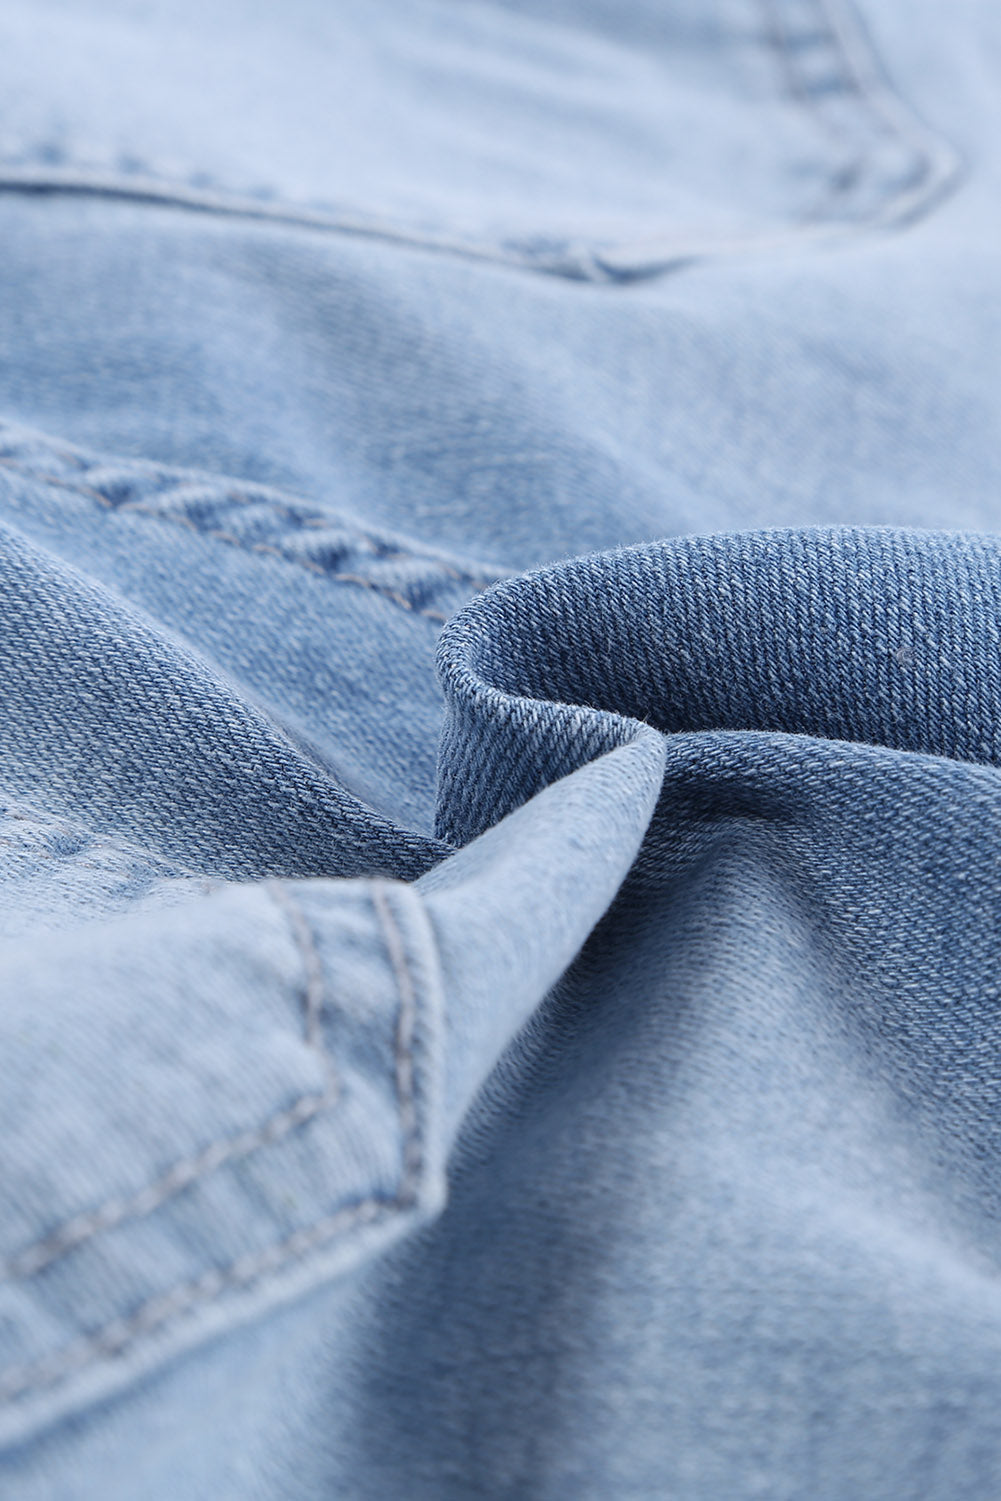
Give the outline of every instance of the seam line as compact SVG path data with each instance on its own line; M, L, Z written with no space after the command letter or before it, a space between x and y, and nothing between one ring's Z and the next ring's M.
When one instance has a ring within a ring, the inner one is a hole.
M811 35L811 52L821 47L836 71L835 98L852 108L854 122L865 134L854 144L847 130L829 115L828 96L811 81L794 40L803 33L804 20L797 25L789 13L797 8L790 0L759 0L766 31L787 75L792 97L836 146L845 145L852 155L844 167L833 166L824 196L803 223L813 227L836 212L838 197L858 186L865 187L866 174L880 139L897 143L908 152L913 169L900 181L887 183L872 204L856 221L862 226L898 222L905 219L951 177L959 163L954 154L912 115L889 85L880 80L873 46L861 34L859 20L846 0L808 0L817 32Z
M262 1126L218 1139L198 1152L179 1161L133 1195L112 1197L97 1209L74 1216L41 1239L0 1263L0 1282L22 1282L97 1235L153 1212L170 1198L229 1163L245 1157L264 1145L271 1144L335 1103L338 1091L332 1061L324 1047L320 1023L324 999L324 978L310 930L297 904L273 882L264 887L290 930L306 979L304 999L305 1042L322 1060L328 1081L321 1092L301 1095L291 1106L272 1115Z
M227 502L246 507L258 506L307 530L333 529L347 533L373 557L430 563L450 578L482 589L505 575L499 570L494 577L456 566L430 552L418 552L387 542L362 528L351 518L337 513L331 516L317 511L310 502L290 497L291 503L283 502L276 492L260 485L244 491L214 477L191 473L156 491L161 497L192 492L195 498ZM106 483L122 478L142 484L148 479L138 464L121 463L116 467L101 462L87 463L79 454L61 448L45 436L16 428L0 419L0 441L14 442L29 452L51 456L72 467L79 477L112 470ZM54 474L39 474L11 453L0 455L0 464L31 477L64 488L77 489L111 510L129 510L139 503L117 502L103 489ZM162 516L164 512L150 508L149 515Z
M945 136L924 124L905 101L880 75L881 59L849 0L808 0L825 45L837 56L838 94L851 108L856 122L869 139L854 155L850 170L860 176L872 158L879 137L894 141L912 155L913 170L875 195L872 207L854 217L830 213L843 187L836 161L829 169L824 201L804 214L790 210L774 228L733 234L723 238L672 242L669 231L656 229L639 240L594 244L590 256L605 277L617 281L655 274L687 262L711 261L732 256L784 252L800 245L806 248L843 244L869 231L903 226L931 209L956 182L962 170L962 158ZM792 34L786 23L791 0L756 0L766 44L775 50L789 79L792 99L835 140L852 145L846 132L828 117L824 101L811 84L795 54ZM817 166L824 170L828 153L818 155Z
M863 20L850 0L818 0L848 76L878 129L901 142L913 152L919 164L916 180L903 182L895 195L890 195L882 213L873 216L873 222L905 222L932 203L938 195L955 180L962 166L960 154L944 136L927 126L889 83L880 76L881 58L874 43L865 33Z
M118 514L142 514L161 522L183 526L202 536L206 536L244 551L271 554L294 566L298 566L325 578L332 583L365 588L412 614L443 624L448 618L444 613L415 605L398 591L355 574L335 572L307 559L298 558L271 544L245 542L233 534L218 529L200 527L188 517L171 514L137 502L114 505L109 499L90 487L47 474L40 474L25 468L6 458L0 458L0 465L24 474L38 482L79 493L94 499L105 508ZM475 589L488 587L488 581L470 581ZM416 555L398 554L419 561L425 561ZM458 577L454 570L447 569L451 577ZM436 560L432 560L432 567L441 567Z
M414 1030L417 1018L416 992L404 944L389 901L383 888L375 885L372 889L373 905L381 926L400 1001L398 1024L395 1040L396 1089L399 1105L403 1151L403 1168L401 1195L408 1186L416 1188L423 1166L423 1152L416 1110L413 1065Z
M416 1105L413 1055L418 1009L417 993L403 940L383 888L373 884L369 891L397 986L398 1010L394 1041L396 1099L402 1142L403 1167L397 1190L391 1197L373 1195L341 1209L264 1250L239 1257L223 1269L211 1268L200 1276L147 1300L129 1317L113 1319L93 1333L40 1360L9 1369L0 1378L0 1401L6 1402L52 1386L98 1362L120 1356L142 1339L203 1304L211 1304L233 1288L245 1287L329 1242L350 1226L376 1223L415 1206L424 1157ZM308 934L310 959L305 965L307 985L306 1010L308 1018L322 1002L322 993L313 988L323 975L307 921L289 893L282 888L278 903L285 912L295 911L294 930L297 938ZM279 888L268 884L272 898Z
M863 36L859 17L847 0L816 0L816 9L838 55L846 83L846 91L854 94L863 111L869 115L871 139L854 166L861 175L871 158L878 136L895 140L913 155L917 173L886 190L882 199L862 221L874 225L905 221L920 209L928 206L959 170L959 157L952 147L925 126L878 73L879 61L873 43ZM791 68L796 66L791 47L785 45ZM809 95L809 86L803 82L804 91Z
M830 239L838 224L829 220L824 237L812 215L797 220L794 211L792 227L758 233L734 234L719 242L697 234L688 241L670 239L670 228L654 224L649 233L627 241L603 239L585 232L564 235L546 250L514 240L480 241L446 229L438 233L376 214L289 202L268 203L238 191L215 192L151 173L132 180L92 166L40 175L39 169L9 163L0 166L0 189L39 193L69 192L156 203L251 220L259 220L365 238L532 271L594 281L617 281L688 261L785 247L788 242L804 241L807 245ZM929 208L956 178L962 161L948 141L920 121L890 85L882 83L875 69L876 49L849 14L843 0L813 0L815 12L840 56L849 89L877 127L917 155L917 177L887 190L872 212L840 226L847 231L904 223ZM785 56L792 75L797 66L783 26L772 36ZM787 4L789 0L758 0L768 28L770 3ZM630 252L639 245L643 260L661 265L630 264ZM840 192L835 167L828 203ZM861 170L872 147L852 164ZM810 100L800 96L799 103L807 108Z

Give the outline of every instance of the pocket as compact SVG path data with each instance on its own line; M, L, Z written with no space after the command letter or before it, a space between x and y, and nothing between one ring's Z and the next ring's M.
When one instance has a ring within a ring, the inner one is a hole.
M843 0L631 0L624 5L547 4L374 0L360 7L299 0L281 8L175 0L141 10L122 0L79 9L59 0L19 0L5 8L0 65L4 110L0 186L123 195L394 240L592 280L627 277L698 258L835 236L912 217L934 202L956 174L955 154L907 111L885 82L863 30Z
M6 1206L0 1238L0 1442L21 1440L41 1426L121 1389L168 1358L344 1273L420 1223L442 1205L444 1180L437 1134L440 1035L438 974L429 925L416 895L394 882L319 882L230 886L168 913L130 917L0 949L3 1020L0 1173Z

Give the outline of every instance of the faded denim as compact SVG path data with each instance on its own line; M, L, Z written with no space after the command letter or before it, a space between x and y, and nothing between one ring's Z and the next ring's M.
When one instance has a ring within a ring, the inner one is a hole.
M1001 1491L999 1194L1001 899L1001 208L1001 17L984 4L824 0L377 0L370 5L11 0L0 16L0 211L4 225L0 443L0 1493L17 1501L371 1501L487 1497L508 1501L992 1501Z

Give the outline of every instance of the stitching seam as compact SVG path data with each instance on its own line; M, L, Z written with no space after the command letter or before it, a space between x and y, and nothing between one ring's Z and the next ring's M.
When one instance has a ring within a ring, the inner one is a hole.
M335 572L308 559L299 558L272 544L246 542L233 534L218 529L200 527L188 517L171 514L135 501L117 505L95 489L48 474L39 474L6 458L0 458L0 465L24 474L37 481L90 497L107 509L119 513L146 515L158 521L184 526L199 535L209 537L245 551L272 555L327 578L330 582L364 588L381 596L412 614L424 617L440 624L448 619L445 614L415 605L399 592L356 574ZM434 560L433 566L462 582L467 582L477 589L487 588L490 581L465 579L454 570ZM426 561L414 555L400 552L389 556L411 557L418 561Z
M688 261L710 260L733 255L780 252L799 245L807 247L842 243L868 230L904 224L927 212L956 181L963 165L960 155L944 136L924 125L880 74L878 55L848 0L809 0L823 44L837 61L837 95L851 106L856 122L870 137L849 166L860 177L871 160L879 137L896 142L911 154L914 169L877 195L871 208L855 217L821 216L835 206L844 184L836 162L832 167L825 203L798 218L792 209L775 228L712 239L671 240L669 230L655 228L646 238L626 243L611 241L593 246L590 255L596 272L614 280L653 274ZM756 0L767 43L775 49L791 83L791 96L805 114L813 114L834 139L848 140L847 133L829 118L823 98L810 83L797 56L792 27L785 25L785 14L793 8L791 0Z
M399 1002L394 1042L395 1084L402 1145L402 1172L393 1197L372 1196L345 1207L265 1250L240 1257L223 1269L212 1268L203 1275L147 1300L130 1317L113 1319L102 1328L46 1358L8 1370L0 1379L0 1400L7 1401L53 1385L103 1359L119 1356L145 1335L161 1329L173 1319L223 1296L229 1289L246 1286L329 1242L349 1226L373 1223L415 1206L424 1157L416 1105L413 1054L418 1009L417 994L404 943L387 897L377 885L369 892L393 973ZM302 955L306 974L306 1032L317 1031L323 999L323 973L306 919L288 892L270 884L268 890L290 921L297 944L307 943ZM266 1126L257 1144L269 1139Z
M838 69L838 96L854 100L858 120L869 136L848 167L852 182L862 181L879 139L894 140L911 154L916 169L895 186L891 182L861 222L875 224L906 219L952 177L959 164L954 152L915 119L889 87L878 77L872 46L862 37L858 21L846 0L812 0L817 27ZM826 114L824 97L809 80L784 15L791 8L788 0L760 0L768 29L787 70L795 97L806 112L811 111L836 142L848 138ZM810 221L834 207L846 184L835 169L824 203L815 210Z
M613 280L652 269L630 263L636 243L597 239L585 232L542 245L500 240L485 243L448 229L438 233L373 213L341 211L332 206L266 202L244 192L206 189L149 172L132 180L92 166L40 174L38 169L10 162L0 168L0 189L89 193L127 200L156 202L228 216L262 220L366 238L588 280ZM883 205L854 225L902 222L929 207L955 177L961 162L946 140L922 125L887 84L881 82L873 65L874 48L849 17L843 0L837 0L837 15L832 15L826 0L814 0L816 11L843 63L850 92L884 131L918 154L917 178L885 193ZM809 216L784 231L732 236L719 244L704 240L672 241L667 231L657 225L641 242L644 262L662 256L664 264L783 246L787 241L816 240L819 227ZM774 38L795 70L791 44L781 28ZM767 12L771 0L757 0L762 8ZM830 197L836 198L839 190L835 179Z
M798 27L789 13L797 8L794 0L759 0L767 35L786 78L792 99L826 137L834 151L847 147L851 155L840 168L835 160L829 173L825 191L803 221L808 224L822 223L838 212L839 200L850 196L852 190L865 187L866 171L876 146L871 110L848 67L841 38L833 24L833 19L822 0L800 0L799 10L807 9L812 19L809 50L812 56L821 55L834 82L833 97L839 106L850 100L856 125L864 132L853 144L849 131L830 116L827 90L818 90L802 57L802 37L807 18L801 16Z
M96 1210L74 1216L45 1237L0 1263L0 1282L24 1281L94 1236L152 1212L170 1198L230 1162L243 1158L262 1146L278 1140L337 1101L337 1085L332 1062L324 1046L320 1021L325 998L323 973L309 927L296 903L277 884L269 883L265 888L289 927L303 967L306 981L304 999L304 1041L322 1058L328 1081L322 1093L303 1095L289 1107L273 1115L261 1127L215 1141L201 1151L178 1162L135 1194L127 1197L114 1196Z
M894 139L910 151L916 160L917 170L913 176L902 181L896 191L889 190L882 205L869 217L872 223L901 223L929 206L938 194L954 180L961 166L959 154L945 139L923 124L879 73L880 63L874 44L864 35L857 9L846 0L816 0L829 31L851 89L866 110L878 133Z
M264 507L274 515L298 524L304 529L336 529L347 533L373 557L402 559L430 563L450 578L481 589L505 575L499 572L489 579L483 573L457 567L432 553L414 551L386 541L362 529L348 516L315 512L305 500L288 504L279 499L276 493L261 485L247 492L208 478L190 475L156 491L163 498L193 490L202 498L210 500L220 499L236 505ZM22 450L55 458L69 466L80 476L93 476L94 471L106 472L109 466L102 463L87 463L79 454L63 449L43 435L18 429L0 420L0 438L15 442ZM0 463L17 471L52 484L78 490L112 509L133 509L133 502L116 503L106 490L79 481L75 483L57 475L37 473L10 453L0 456ZM149 478L158 478L156 469L148 478L138 465L120 464L112 473L111 480L124 476L141 484ZM150 509L150 515L162 516L162 511Z

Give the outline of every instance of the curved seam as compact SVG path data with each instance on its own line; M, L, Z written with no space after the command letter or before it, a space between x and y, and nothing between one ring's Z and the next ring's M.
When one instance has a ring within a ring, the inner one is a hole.
M143 1338L197 1307L216 1301L232 1288L244 1287L317 1249L354 1224L376 1223L415 1206L424 1157L416 1103L413 1052L418 1012L418 993L400 931L383 890L373 883L369 893L396 984L398 1001L397 1022L394 1034L394 1081L402 1147L402 1169L397 1189L390 1199L373 1195L337 1211L269 1248L239 1257L223 1269L212 1268L199 1277L146 1300L131 1316L110 1320L97 1331L43 1359L9 1369L0 1379L0 1401L9 1402L53 1385L102 1360L121 1355ZM307 988L306 1013L318 1025L322 994L312 988L324 978L307 921L288 891L269 883L268 890L286 915L296 914L292 924L297 943L308 934L310 959L306 965Z
M920 124L900 97L878 77L879 60L872 40L862 35L860 23L848 0L810 0L826 48L837 58L839 98L852 100L859 123L867 123L868 140L854 156L852 174L860 180L871 159L879 136L896 139L918 163L918 180L889 183L868 213L844 227L858 231L885 218L901 217L920 208L922 193L931 199L937 189L945 185L959 167L959 156L945 141ZM793 33L786 20L791 0L758 0L767 31L789 76L792 96L806 114L811 114L835 142L849 143L847 135L825 112L825 97L812 85L793 41ZM824 199L801 224L806 235L818 229L817 221L832 209L844 186L835 163ZM914 206L900 209L911 198Z
M849 0L811 0L819 21L837 55L841 77L840 96L852 99L860 116L869 115L870 141L854 164L860 173L871 158L879 133L898 140L919 162L917 179L888 185L869 212L855 219L817 217L835 201L841 189L836 164L832 169L827 193L821 206L788 227L687 246L655 233L643 240L594 246L592 254L608 276L617 279L649 274L672 264L739 253L778 252L797 244L822 246L855 238L874 227L911 221L931 206L956 181L963 163L959 154L944 136L924 126L896 92L879 78L879 59L873 42L862 33L860 20L850 20ZM757 0L765 32L789 73L793 98L805 115L814 112L832 134L847 139L822 113L815 93L805 77L781 14L789 0Z
M790 0L759 0L764 22L780 64L786 74L793 99L827 135L835 147L847 144L847 134L829 118L824 108L824 99L811 84L787 18ZM838 198L862 178L873 151L874 143L870 130L868 141L854 155L847 173L833 162L825 193L803 222L812 223L826 219L836 207ZM836 53L840 77L838 95L844 98L844 60L838 45L838 40L821 0L810 0L821 34L821 44L827 54Z
M842 65L859 100L879 127L911 151L920 164L916 181L909 183L905 180L894 190L888 188L883 202L869 217L868 223L878 223L883 217L905 219L931 205L937 193L946 187L958 171L961 164L958 153L945 139L922 124L892 87L879 78L877 69L881 64L874 42L861 34L861 21L846 0L817 0L817 4L840 56ZM872 152L872 145L862 164Z
M198 190L181 183L146 176L131 184L121 176L103 176L100 171L80 170L74 177L40 176L36 167L23 172L14 164L0 165L0 190L39 193L72 193L179 207L227 217L267 222L385 241L414 248L449 253L476 260L496 261L531 268L539 263L529 252L519 252L500 243L484 243L446 233L439 235L361 214L355 218L336 210L289 203L272 205L258 202L236 191L221 194Z
M958 154L944 138L920 125L894 90L879 81L872 64L876 48L848 21L844 0L831 0L838 8L833 14L828 0L814 1L852 87L848 90L888 132L917 155L922 164L917 182L887 188L882 204L856 222L818 224L810 217L794 220L792 228L710 240L671 241L664 230L624 242L592 239L585 233L564 236L541 252L502 241L483 243L445 232L439 235L387 220L297 205L260 203L237 192L225 195L147 177L131 185L121 178L77 171L77 176L43 178L11 164L0 170L0 189L42 192L72 192L159 203L228 216L267 221L368 238L585 280L616 280L663 270L666 264L784 247L788 244L854 236L888 218L900 222L926 210L953 181L961 164ZM757 0L767 31L782 50L792 75L798 69L784 28L771 26L769 0ZM661 256L664 266L637 264L637 250L649 260ZM839 188L835 173L827 202L836 198ZM809 100L795 91L793 97L806 109Z

